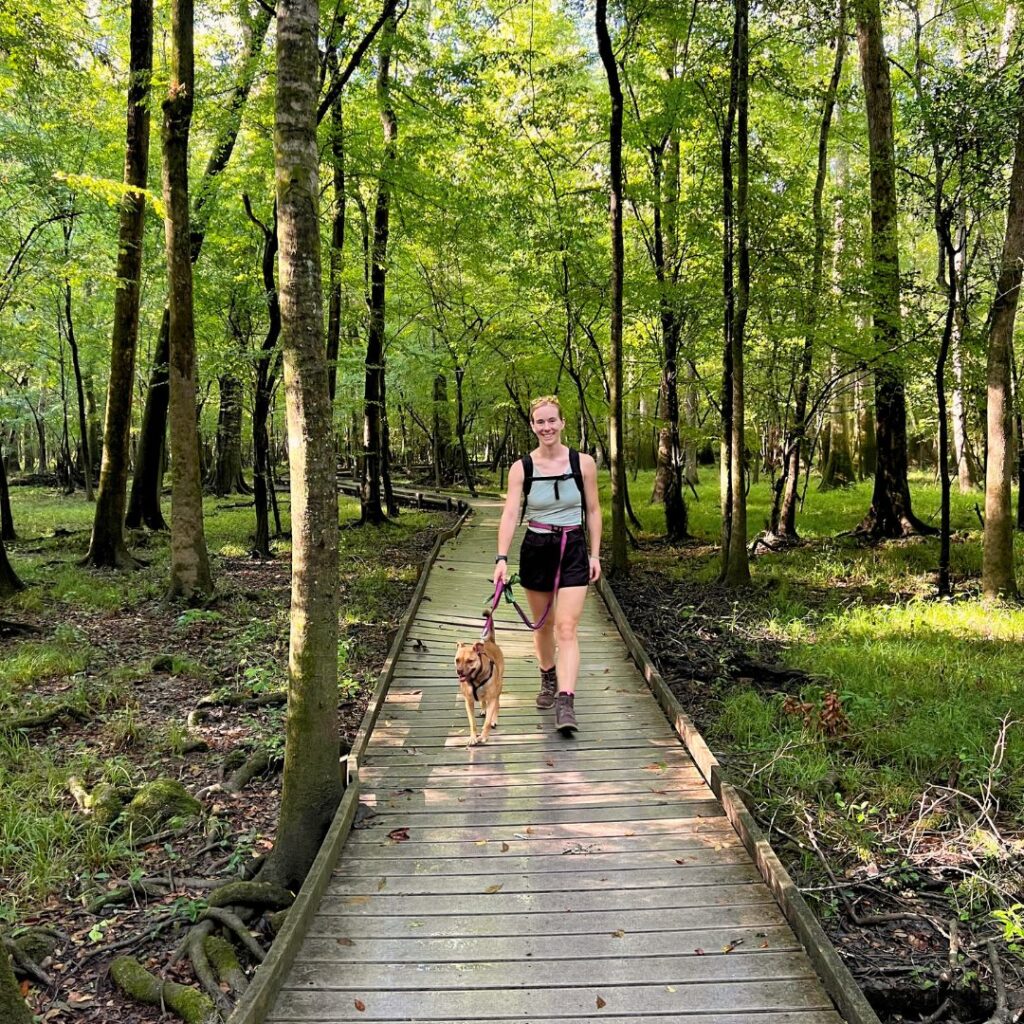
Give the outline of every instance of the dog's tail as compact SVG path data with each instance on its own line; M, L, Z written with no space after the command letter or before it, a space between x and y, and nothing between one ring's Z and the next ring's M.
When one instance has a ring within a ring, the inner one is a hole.
M485 630L482 639L485 641L495 641L495 630L492 609L488 606L484 611L483 615L485 620Z

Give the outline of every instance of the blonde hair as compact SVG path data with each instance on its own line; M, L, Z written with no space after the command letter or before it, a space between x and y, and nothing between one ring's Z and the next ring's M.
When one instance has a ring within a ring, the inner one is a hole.
M546 405L552 405L558 410L559 418L564 420L564 418L558 397L555 395L544 395L533 399L530 404L529 410L531 424L533 421L535 411L540 407Z

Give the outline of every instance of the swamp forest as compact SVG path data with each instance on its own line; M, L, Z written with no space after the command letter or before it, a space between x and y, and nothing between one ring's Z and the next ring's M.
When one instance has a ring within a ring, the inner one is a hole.
M1015 330L1024 259L1024 7L1012 0L247 0L0 0L0 1024L227 1020L281 928L346 791L345 761L427 556L476 502L500 499L512 464L533 447L530 400L555 393L565 414L565 442L596 459L604 521L602 567L626 614L881 1020L1010 1024L1024 1012L1024 622L1019 580L1024 541L1024 365Z

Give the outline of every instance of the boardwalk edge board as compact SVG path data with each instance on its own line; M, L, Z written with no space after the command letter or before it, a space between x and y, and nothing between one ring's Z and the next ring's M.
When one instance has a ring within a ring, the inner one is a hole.
M425 590L430 571L443 545L457 536L472 511L467 508L454 525L440 532L423 564L417 584L400 624L365 713L348 759L348 784L328 832L288 914L285 923L248 987L228 1019L227 1024L261 1024L272 1007L304 941L310 924L326 892L344 845L350 833L359 802L358 764L386 697L397 661Z
M602 576L597 583L597 587L637 666L693 760L722 805L726 814L797 936L804 946L823 985L849 1024L881 1024L879 1019L780 860L734 787L722 779L720 765L701 734L672 691L635 633L607 580Z

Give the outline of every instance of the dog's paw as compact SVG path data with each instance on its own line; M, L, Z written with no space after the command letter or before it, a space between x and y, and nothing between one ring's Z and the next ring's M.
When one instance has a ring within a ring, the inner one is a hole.
M467 742L467 747L478 746L483 742L481 736L478 735L470 738Z

